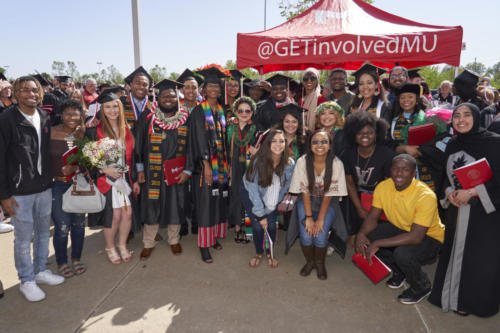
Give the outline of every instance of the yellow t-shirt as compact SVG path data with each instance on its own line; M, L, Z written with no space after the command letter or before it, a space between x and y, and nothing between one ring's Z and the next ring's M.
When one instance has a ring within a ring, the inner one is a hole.
M444 226L441 222L438 213L437 202L437 198L434 192L424 183L418 180L414 179L410 185L405 190L401 191L396 190L393 180L390 178L383 181L376 186L372 206L378 208L382 209L390 222L400 229L409 232L413 223L428 228L426 235L435 239L442 243L444 239Z

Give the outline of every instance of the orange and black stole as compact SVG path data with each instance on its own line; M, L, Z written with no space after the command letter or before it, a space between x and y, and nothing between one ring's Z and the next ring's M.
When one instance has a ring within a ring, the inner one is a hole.
M161 182L164 181L163 168L162 164L165 159L162 155L161 150L161 145L163 140L166 139L166 130L164 130L156 124L152 124L150 127L149 139L149 159L148 163L149 167L148 172L148 200L157 200L160 196L160 192ZM186 154L187 133L188 133L186 124L184 124L170 131L177 131L177 145L175 157L180 157Z
M136 116L132 102L130 93L129 95L123 96L120 99L123 105L124 109L125 120L127 123L130 130L134 133L135 124L137 120L139 115ZM149 112L150 108L151 108L151 104L148 99L146 103L144 110L141 112Z

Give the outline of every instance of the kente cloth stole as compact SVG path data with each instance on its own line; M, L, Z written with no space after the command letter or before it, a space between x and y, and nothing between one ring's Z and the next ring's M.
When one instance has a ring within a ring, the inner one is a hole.
M244 138L242 135L242 133L238 123L236 123L231 125L228 129L228 134L231 138L230 147L231 151L230 152L232 157L234 153L235 146L240 150L239 159L239 163L245 163L245 170L247 169L250 163L251 157L250 150L250 146L249 142L253 137L255 133L256 129L256 125L251 125Z
M130 128L134 128L135 124L136 121L142 112L146 109L151 107L149 100L148 100L143 104L141 112L138 111L140 110L136 110L136 107L133 101L131 93L127 96L125 104L124 105L124 109L125 119Z
M227 161L225 151L224 137L226 128L226 124L224 112L220 104L217 105L217 108L213 114L208 101L203 101L201 104L205 117L205 128L209 133L211 138L215 143L216 147L215 151L211 151L211 164L213 176L213 184L227 184L228 180L227 171ZM216 116L216 121L214 118L214 113Z
M412 122L405 118L404 114L401 114L395 121L394 127L392 135L394 140L401 141L405 138L402 137L401 130L406 126Z
M162 165L163 161L161 151L161 144L164 139L166 139L166 131L161 128L158 124L153 124L153 130L150 134L149 156L148 185L148 199L153 200L159 200L161 183L163 180L163 167ZM187 126L184 124L173 130L177 131L177 145L175 157L180 157L186 154L187 130Z

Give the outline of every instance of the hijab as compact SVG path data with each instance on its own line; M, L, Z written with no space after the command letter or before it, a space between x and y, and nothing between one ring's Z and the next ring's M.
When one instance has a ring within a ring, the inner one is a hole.
M305 125L309 130L314 131L316 118L315 113L317 105L318 99L321 93L321 88L319 80L320 80L320 72L316 69L311 67L306 69L303 74L302 79L307 75L312 73L316 78L317 86L312 92L307 95L303 97L303 103L302 107L307 110L307 120Z

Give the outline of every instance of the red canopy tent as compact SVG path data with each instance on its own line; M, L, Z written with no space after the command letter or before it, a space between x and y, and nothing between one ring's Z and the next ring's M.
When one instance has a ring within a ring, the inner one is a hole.
M276 27L256 33L237 33L237 69L252 67L263 73L281 70L302 70L308 67L323 69L342 67L346 69L358 69L366 60L377 66L389 69L398 64L407 68L413 68L433 64L444 63L459 67L463 30L461 26L449 27L424 24L405 19L381 10L360 0L321 0L298 16Z

